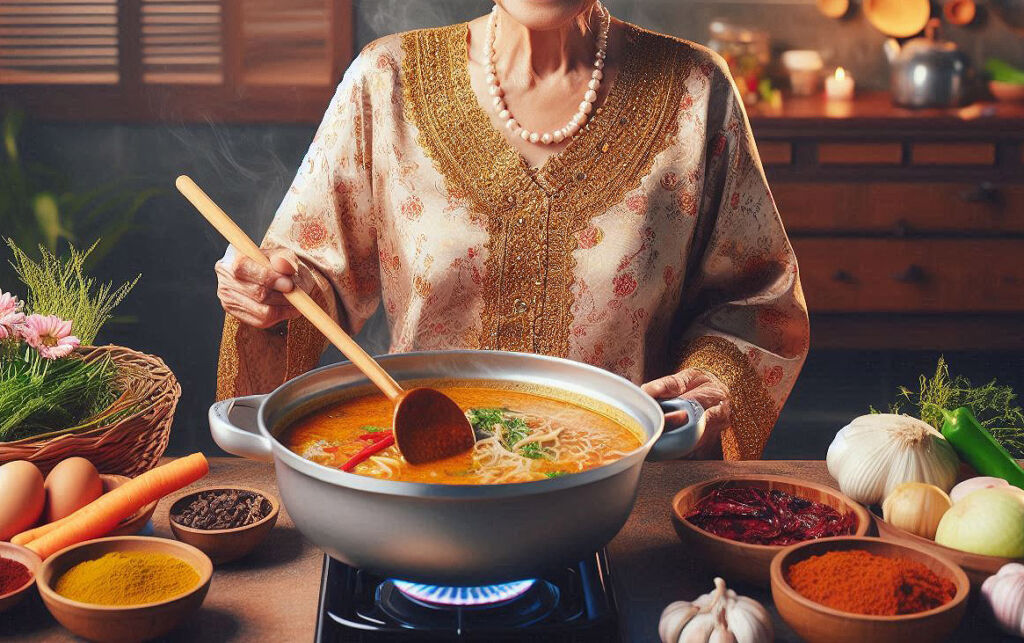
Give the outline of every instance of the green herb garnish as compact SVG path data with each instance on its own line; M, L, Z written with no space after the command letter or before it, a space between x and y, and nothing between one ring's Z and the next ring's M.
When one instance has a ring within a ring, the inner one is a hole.
M551 471L544 474L547 478L557 478L566 475L566 471Z
M539 444L535 442L531 442L518 448L518 452L524 457L532 459L539 459L547 457L547 451Z
M524 418L512 414L508 409L494 408L474 408L468 410L466 414L474 430L487 435L494 435L497 427L500 427L500 442L505 449L518 453L524 457L535 459L547 457L547 452L541 445L534 443L528 443L517 449L517 444L530 435L530 428Z
M388 430L387 428L373 425L361 425L360 430L366 433L372 433L383 432Z
M1024 457L1024 411L1016 403L1017 396L1011 387L998 385L995 379L981 386L975 386L964 376L952 376L944 358L940 357L934 375L930 378L920 375L917 392L905 387L900 387L898 400L889 406L888 413L903 413L907 407L925 422L940 430L944 421L942 409L952 410L963 406L970 408L981 425L1016 458ZM880 412L872 408L873 413Z

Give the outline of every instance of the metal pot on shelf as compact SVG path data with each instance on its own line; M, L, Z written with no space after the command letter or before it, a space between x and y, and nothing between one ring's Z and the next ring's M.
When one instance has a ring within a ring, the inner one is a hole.
M932 107L953 107L962 105L968 102L974 78L974 72L969 59L953 42L937 40L935 33L939 23L938 19L932 19L928 23L924 37L914 38L901 46L895 39L886 40L885 50L891 66L891 92L893 101L896 105L913 108Z
M318 369L289 381L270 394L225 400L212 405L209 414L211 432L217 444L232 454L274 462L278 488L286 510L304 536L331 556L351 566L406 580L449 585L479 585L535 577L550 569L579 560L603 547L622 527L632 509L643 460L683 457L697 445L705 426L701 407L692 401L677 399L658 403L631 382L599 368L559 358L512 352L464 350L392 354L378 360L399 381L452 378L522 382L552 387L611 405L637 421L644 433L642 446L617 460L581 473L531 482L485 485L446 485L385 480L344 472L302 458L277 439L295 418L349 395L371 390L370 382L349 362ZM687 410L690 420L685 426L664 432L664 411Z

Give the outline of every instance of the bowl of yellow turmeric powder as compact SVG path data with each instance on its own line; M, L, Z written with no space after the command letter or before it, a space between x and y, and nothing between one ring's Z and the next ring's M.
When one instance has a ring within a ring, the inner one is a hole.
M44 561L37 575L37 582L44 604L58 622L73 633L92 641L122 643L146 640L168 633L200 607L208 591L213 569L212 562L203 552L185 543L161 538L130 536L117 536L87 541L61 550Z

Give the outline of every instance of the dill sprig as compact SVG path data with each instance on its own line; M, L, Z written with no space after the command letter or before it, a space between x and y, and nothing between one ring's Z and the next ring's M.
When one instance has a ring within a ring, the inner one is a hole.
M917 391L900 386L898 399L888 408L890 413L903 413L906 407L911 407L919 418L940 430L944 421L941 409L952 410L961 407L968 407L983 426L1016 458L1024 457L1024 411L1016 402L1017 396L1011 387L999 385L995 379L979 386L974 386L969 379L961 375L952 376L944 358L940 356L934 375L930 377L920 376Z
M118 368L107 355L99 359L87 360L74 356L46 363L45 371L39 372L30 360L15 359L5 360L0 366L0 443L28 437L84 430L113 419L106 413L118 398Z
M70 245L68 256L59 257L40 245L40 258L37 262L31 258L11 240L7 238L7 244L13 252L14 259L11 263L22 282L28 287L27 308L32 314L55 315L72 321L72 331L81 341L83 345L91 345L104 324L111 318L113 309L123 300L134 287L141 275L115 288L112 283L97 284L95 279L84 274L84 265L88 257L96 249L98 241L85 251L81 251Z

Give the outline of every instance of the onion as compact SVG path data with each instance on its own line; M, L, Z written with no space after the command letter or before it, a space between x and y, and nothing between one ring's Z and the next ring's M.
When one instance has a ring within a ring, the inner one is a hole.
M938 525L944 515L952 505L950 498L942 489L930 484L911 482L898 485L885 499L882 506L884 520L894 526L924 538L933 539Z
M990 488L998 488L1008 490L1018 490L1010 485L1005 479L996 477L984 476L978 477L970 478L959 483L950 491L949 496L953 503L958 502L974 491Z
M1024 558L1024 494L993 488L975 491L953 505L944 515L938 526L935 537L937 543L959 550L978 554L1012 558Z

